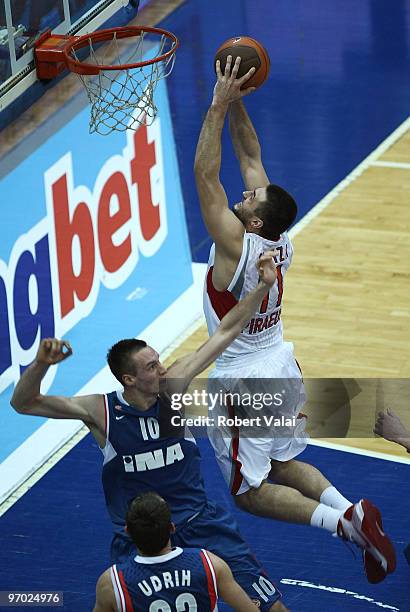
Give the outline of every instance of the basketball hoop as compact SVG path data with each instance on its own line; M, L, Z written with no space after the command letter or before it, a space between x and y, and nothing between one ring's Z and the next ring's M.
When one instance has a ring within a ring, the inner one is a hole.
M86 90L91 109L90 124L90 133L96 132L105 135L115 131L136 130L142 123L150 126L158 113L154 101L154 92L159 81L170 74L174 66L175 52L179 45L179 41L175 35L163 29L144 26L130 26L103 30L81 36L68 36L54 35L49 31L43 34L36 43L35 54L37 74L40 79L50 79L67 69L77 74Z

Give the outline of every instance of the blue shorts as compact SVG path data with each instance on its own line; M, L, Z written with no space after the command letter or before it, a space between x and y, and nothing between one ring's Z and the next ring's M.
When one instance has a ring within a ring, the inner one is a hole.
M173 546L196 548L203 548L221 557L229 566L236 580L252 600L257 604L261 611L267 612L276 601L282 596L254 556L240 534L233 516L227 510L209 501L202 512L191 521L177 528L176 533L171 536ZM127 559L131 555L136 554L136 550L130 539L124 533L114 535L111 547L111 563L119 563Z

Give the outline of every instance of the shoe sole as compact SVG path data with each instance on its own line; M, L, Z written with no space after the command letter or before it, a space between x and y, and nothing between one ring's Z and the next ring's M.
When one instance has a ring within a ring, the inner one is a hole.
M373 576L368 576L369 580L379 582L384 578L386 574L394 572L396 567L396 557L394 548L390 540L382 530L382 520L380 512L377 507L367 500L361 500L355 507L353 511L352 521L355 527L364 538L367 544L366 550L373 558L377 564L377 569L374 563L370 562L371 567L368 570L372 570Z
M388 574L384 570L381 565L371 554L371 553L366 550L363 553L363 559L366 576L369 583L376 584L381 582L385 579Z

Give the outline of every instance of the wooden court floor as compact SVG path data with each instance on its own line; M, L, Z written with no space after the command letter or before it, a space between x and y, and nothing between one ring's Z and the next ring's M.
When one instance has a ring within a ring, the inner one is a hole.
M303 369L308 395L317 378L359 379L366 405L356 406L356 397L351 402L351 416L348 436L334 442L407 458L404 448L372 436L375 411L384 407L393 407L410 427L409 401L410 359L410 296L409 287L410 265L410 216L409 203L410 183L410 124L400 138L357 172L322 211L306 223L306 217L293 233L295 256L285 284L283 318L285 339L294 343L296 356ZM76 94L80 86L77 78L73 74L65 79L1 133L0 158L40 125L49 115ZM85 427L0 507L0 516L9 507L81 439L88 431ZM175 10L185 0L170 0L166 4L159 0L153 2L139 13L138 22L153 25ZM167 365L181 355L194 350L208 338L206 328L204 324L167 356ZM311 437L321 436L322 408L307 402Z
M295 250L293 263L286 277L282 313L285 339L294 343L296 355L304 374L308 395L319 378L355 379L363 392L350 402L350 424L346 438L330 441L374 451L409 457L403 448L375 436L372 432L376 411L385 408L393 408L410 428L410 209L409 205L410 183L410 124L397 141L356 169L336 192L330 203L308 222L304 221L292 231ZM195 349L207 339L206 325L202 325L168 357L166 364ZM306 412L310 418L310 435L322 436L320 407L308 401Z

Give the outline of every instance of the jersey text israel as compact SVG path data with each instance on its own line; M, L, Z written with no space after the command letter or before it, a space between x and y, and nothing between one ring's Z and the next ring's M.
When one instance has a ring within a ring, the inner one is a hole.
M176 548L163 555L155 557L136 556L121 564L111 566L111 579L116 599L117 609L122 612L172 612L177 611L194 612L213 612L217 610L217 588L214 569L207 551L193 548Z
M194 439L188 431L169 431L170 408L169 402L161 397L146 411L140 410L128 404L119 390L104 396L106 420L106 445L102 450L104 457L102 479L107 508L116 532L121 532L125 523L125 517L130 501L139 494L154 490L167 501L171 509L173 520L177 526L185 523L204 508L206 504L206 496L200 470L200 455Z
M256 287L259 279L256 265L259 257L269 249L276 253L274 258L277 268L277 280L260 304L258 309L240 334L223 353L217 361L226 361L237 356L255 352L282 343L283 339L281 316L281 310L284 276L291 263L293 252L293 248L287 233L285 231L278 241L273 242L253 233L244 233L242 254L234 275L226 291L218 291L213 287L212 276L215 253L215 244L211 248L204 290L204 311L207 323L209 336L214 333L221 320L230 309Z

